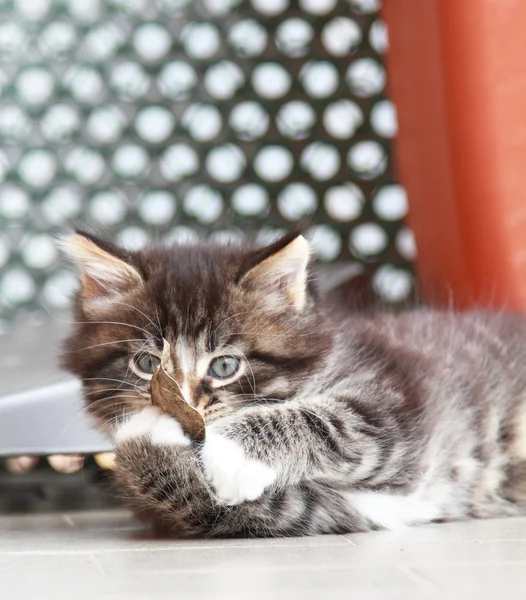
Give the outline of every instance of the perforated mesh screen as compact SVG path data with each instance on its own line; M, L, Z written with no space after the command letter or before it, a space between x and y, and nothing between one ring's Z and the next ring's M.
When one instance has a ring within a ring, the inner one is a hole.
M381 61L387 46L386 28L378 16L380 0L0 0L0 232L0 318L7 320L18 311L45 306L54 311L63 309L75 284L73 276L59 261L53 238L74 218L112 235L128 247L138 247L149 239L241 239L251 233L264 242L301 217L310 216L314 225L311 234L316 253L322 261L353 260L366 263L373 274L376 291L387 300L403 301L413 288L409 265L414 255L413 237L403 223L407 207L404 190L396 181L390 154L391 141L396 132L396 111L385 95L386 74Z

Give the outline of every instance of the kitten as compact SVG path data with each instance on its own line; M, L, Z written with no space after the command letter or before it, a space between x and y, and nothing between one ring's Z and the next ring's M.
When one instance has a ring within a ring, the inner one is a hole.
M114 433L116 441L116 475L127 501L137 515L159 529L183 536L282 536L361 531L437 521L520 514L526 506L526 318L521 315L478 311L459 314L422 309L396 315L378 311L348 312L342 304L320 296L311 278L309 244L295 232L264 248L210 245L153 247L130 253L82 232L68 238L66 248L79 267L81 286L76 302L77 326L64 348L63 365L82 379L88 408L96 419ZM180 386L182 398L200 411L207 425L205 442L197 443L187 438L178 422L150 405L149 381L160 360L164 339L171 345L172 375Z

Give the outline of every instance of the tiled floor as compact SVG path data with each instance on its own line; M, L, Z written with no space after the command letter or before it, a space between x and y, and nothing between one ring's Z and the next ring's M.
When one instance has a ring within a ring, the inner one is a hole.
M155 540L133 523L124 511L0 518L0 599L5 600L99 600L238 599L293 600L386 599L421 600L443 598L449 600L526 599L526 519L480 521L423 527L403 531L311 538L276 540L189 541Z

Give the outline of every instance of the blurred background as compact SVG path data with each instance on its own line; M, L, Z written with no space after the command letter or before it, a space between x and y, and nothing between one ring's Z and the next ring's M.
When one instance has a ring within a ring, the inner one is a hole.
M389 45L386 28L379 16L379 0L0 0L0 330L7 331L14 320L60 315L68 306L76 279L58 255L54 238L67 231L75 220L130 248L138 248L150 239L193 241L199 239L268 241L296 221L309 216L313 225L309 234L321 263L358 262L365 266L378 297L397 304L407 299L414 285L410 267L415 251L412 233L404 224L407 208L406 193L398 182L391 145L397 131L396 110L386 94L386 73L382 62Z
M298 220L309 219L309 234L322 270L335 265L360 268L378 301L403 305L413 294L414 237L405 223L407 204L405 191L398 181L392 145L397 133L396 109L386 93L385 57L389 40L377 0L0 0L0 454L16 456L36 447L43 457L6 458L0 471L0 510L51 509L59 503L93 507L102 501L89 485L104 478L105 460L92 452L82 473L57 480L50 472L78 472L85 460L45 455L51 443L67 452L99 446L81 429L82 405L78 388L66 388L57 365L57 351L71 319L67 313L76 284L75 274L58 253L55 239L77 223L134 250L151 240L269 242ZM37 391L31 396L12 396L28 389Z

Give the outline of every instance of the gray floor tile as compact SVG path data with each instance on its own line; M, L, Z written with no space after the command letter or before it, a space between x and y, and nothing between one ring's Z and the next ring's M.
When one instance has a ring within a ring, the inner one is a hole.
M455 523L389 532L276 540L158 540L138 526L125 511L96 512L0 518L0 598L9 600L164 600L170 598L247 600L319 600L330 594L331 600L428 600L489 600L504 592L507 600L523 600L526 595L526 519L516 519Z

